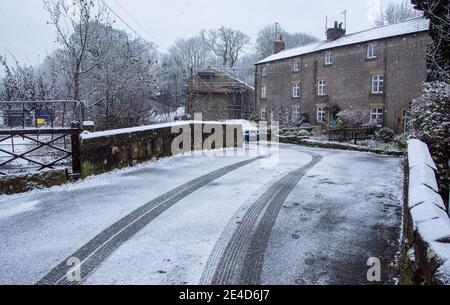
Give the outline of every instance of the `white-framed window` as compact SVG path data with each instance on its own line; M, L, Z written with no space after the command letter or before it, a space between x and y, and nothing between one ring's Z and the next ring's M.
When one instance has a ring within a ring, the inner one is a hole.
M262 77L266 77L267 75L267 66L263 66L261 71Z
M333 63L333 55L330 51L329 53L326 53L325 56L325 65L332 65Z
M300 84L296 83L292 85L292 97L295 98L299 98L300 96L301 89L300 88Z
M368 59L372 59L377 58L377 45L375 44L369 44L367 48L367 57Z
M300 118L300 108L295 106L293 107L292 108L292 120L293 122L297 122Z
M264 84L261 88L261 97L262 99L266 99L267 97L267 88Z
M299 72L300 70L300 62L298 61L294 61L293 64L293 71L295 72Z
M379 125L383 124L383 120L384 110L383 108L371 108L370 122L373 124L375 124Z
M319 80L318 83L318 95L321 96L325 96L326 94L326 81L324 80Z
M267 112L266 107L261 107L261 118L262 120L266 120L267 118Z
M325 116L326 114L325 107L317 107L317 122L323 123L324 121L325 123Z
M372 93L375 94L379 94L384 92L384 75L378 74L380 75L373 75L372 78Z

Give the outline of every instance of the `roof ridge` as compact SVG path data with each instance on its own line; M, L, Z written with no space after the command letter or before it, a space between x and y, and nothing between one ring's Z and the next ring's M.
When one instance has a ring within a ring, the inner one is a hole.
M299 52L303 49L311 48L307 53L315 52L322 48L322 49L328 45L338 44L338 45L332 47L339 47L339 42L340 43L345 43L340 46L348 45L344 41L354 37L358 37L358 35L364 35L365 33L369 33L376 30L387 28L391 28L395 29L395 27L401 24L405 24L410 23L413 21L417 21L417 32L426 31L421 27L420 21L428 21L422 16L412 18L400 22L378 26L368 29L363 30L345 35L335 40L323 40L310 43L293 48L290 48L276 54L273 54L257 62L256 64L259 64L273 61L285 58L293 57L299 55L289 55L298 50ZM376 38L377 39L402 35L402 33L398 33L393 35L390 34L384 37ZM404 34L413 33L414 31L407 30ZM371 39L366 40L361 41L370 41ZM390 30L392 32L396 30Z
M416 19L421 19L425 20L425 18L421 16L413 18L411 18L406 20L393 23L389 24L385 24L380 26L376 26L369 29L367 29L356 32L344 36L342 37L346 37L354 35L359 34L377 29L388 27L404 23L412 21Z
M347 34L333 41L336 41L340 39L354 35L359 34L381 28L397 25L403 23L409 22L416 19L426 19L422 16L418 16L420 17L416 17L394 23L377 26L367 29ZM304 44L300 46L295 47L286 49L281 52L280 53L311 45L329 42L329 41L325 39L326 40L321 40Z

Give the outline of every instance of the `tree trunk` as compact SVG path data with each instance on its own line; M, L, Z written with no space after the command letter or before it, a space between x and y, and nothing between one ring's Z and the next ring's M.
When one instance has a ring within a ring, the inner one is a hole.
M78 101L79 100L80 82L81 67L81 63L79 60L76 64L75 68L74 79L74 100Z

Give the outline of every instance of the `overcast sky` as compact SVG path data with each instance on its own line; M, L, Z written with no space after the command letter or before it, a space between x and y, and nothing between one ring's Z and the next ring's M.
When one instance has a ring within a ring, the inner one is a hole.
M138 32L143 38L155 42L163 53L177 38L186 38L195 35L202 29L216 28L222 25L238 29L248 34L254 40L259 29L268 24L279 22L288 32L305 32L323 39L325 28L325 17L329 17L329 25L334 20L343 20L342 12L347 9L348 33L363 30L369 28L373 25L373 17L380 9L380 5L386 5L389 0L227 0L223 1L205 0L105 0L107 4ZM0 54L7 54L11 51L20 63L38 64L45 56L55 49L55 33L54 28L46 23L48 17L43 8L41 0L0 0ZM130 31L118 19L115 26ZM140 23L136 24L129 15ZM395 3L403 0L394 0ZM122 10L121 5L126 11Z

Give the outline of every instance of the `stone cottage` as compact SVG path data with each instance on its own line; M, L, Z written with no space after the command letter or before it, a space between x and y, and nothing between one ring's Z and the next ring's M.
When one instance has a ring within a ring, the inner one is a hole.
M407 121L410 102L420 94L422 82L426 80L426 49L431 40L428 34L429 22L422 18L415 18L404 22L375 28L347 35L342 23L335 23L334 27L327 29L327 40L287 50L281 37L275 42L273 55L256 63L256 92L255 105L262 119L270 119L279 116L288 116L290 121L298 121L301 116L312 124L327 124L334 120L336 115L331 109L352 110L367 113L367 122L388 127L399 133L403 132Z

